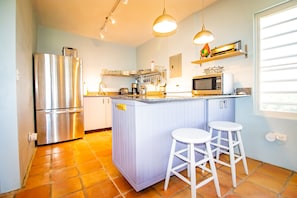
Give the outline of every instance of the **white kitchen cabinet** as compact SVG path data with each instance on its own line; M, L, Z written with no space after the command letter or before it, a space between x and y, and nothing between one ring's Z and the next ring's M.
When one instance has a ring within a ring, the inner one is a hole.
M103 128L111 128L112 126L112 105L111 98L109 97L105 97L104 101L105 107L105 120L106 126Z
M111 126L112 115L111 114L111 99L108 97L84 97L84 130L86 131L100 129L106 128L110 128Z

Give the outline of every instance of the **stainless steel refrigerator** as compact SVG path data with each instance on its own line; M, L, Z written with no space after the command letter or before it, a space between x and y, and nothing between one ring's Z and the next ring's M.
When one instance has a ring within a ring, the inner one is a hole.
M82 74L82 60L78 57L54 55L55 54L34 54L34 81L35 115L35 126L37 134L37 144L39 145L55 143L80 138L84 136L83 97Z

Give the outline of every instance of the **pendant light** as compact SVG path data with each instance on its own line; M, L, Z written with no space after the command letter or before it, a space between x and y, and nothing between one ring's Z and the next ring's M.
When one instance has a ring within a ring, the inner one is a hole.
M196 44L203 44L211 42L215 39L214 38L213 34L209 31L205 29L204 21L203 10L202 12L202 23L203 23L201 31L196 34L193 39L193 42ZM203 2L203 8L204 10L204 0Z
M166 13L165 6L165 0L164 1L164 5L163 14L158 17L154 22L153 25L153 30L155 33L166 34L172 32L176 30L177 26L176 20L171 16Z
M193 41L196 44L203 44L208 43L214 40L214 38L213 34L209 31L205 29L205 25L203 23L202 30L195 35Z

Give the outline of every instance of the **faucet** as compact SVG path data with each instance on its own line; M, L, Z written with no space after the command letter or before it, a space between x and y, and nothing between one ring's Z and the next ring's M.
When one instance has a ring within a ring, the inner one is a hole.
M106 94L104 90L105 87L106 89L106 85L101 81L99 84L99 88L98 93L100 95L106 95Z

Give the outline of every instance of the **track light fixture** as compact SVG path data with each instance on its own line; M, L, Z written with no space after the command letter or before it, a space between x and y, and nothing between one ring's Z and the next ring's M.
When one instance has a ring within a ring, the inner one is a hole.
M105 37L103 33L107 31L107 25L109 21L113 24L117 23L116 22L115 18L112 16L115 11L121 2L126 5L127 3L128 5L128 0L116 0L112 8L109 13L105 18L105 20L102 26L101 26L99 35L101 39L104 39Z

